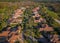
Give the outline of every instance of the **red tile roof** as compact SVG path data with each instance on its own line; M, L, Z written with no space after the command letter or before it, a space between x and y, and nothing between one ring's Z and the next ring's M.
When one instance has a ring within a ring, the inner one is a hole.
M41 8L37 7L35 8L31 11L35 12L39 10Z
M49 27L46 23L46 27L44 28L40 28L39 31L54 31L52 27Z
M4 32L0 33L0 36L6 36L7 37L9 32L11 31L2 31Z

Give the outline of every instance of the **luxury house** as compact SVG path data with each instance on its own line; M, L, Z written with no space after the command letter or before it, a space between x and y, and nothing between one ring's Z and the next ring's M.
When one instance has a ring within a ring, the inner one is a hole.
M21 7L21 8L16 10L15 13L16 14L13 14L12 18L9 19L10 24L15 24L22 23L23 13L24 12L26 8L25 7Z
M50 27L46 24L42 24L42 27L38 30L41 31L45 31L49 32L54 31L52 27Z

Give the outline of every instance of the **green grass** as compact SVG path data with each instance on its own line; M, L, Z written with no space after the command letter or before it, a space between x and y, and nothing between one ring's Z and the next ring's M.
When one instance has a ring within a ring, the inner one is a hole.
M47 9L49 8L46 7L42 9L44 9L46 13L46 14L50 16L54 19L59 19L59 15L58 17L57 13L54 12Z

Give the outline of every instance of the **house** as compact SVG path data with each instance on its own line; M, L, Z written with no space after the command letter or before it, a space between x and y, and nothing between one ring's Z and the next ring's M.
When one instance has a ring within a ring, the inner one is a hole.
M46 22L42 17L41 19L40 15L38 15L34 18L34 22L40 22L43 23L41 22Z
M27 8L31 7L27 5L26 8Z
M15 24L22 23L22 18L20 17L21 18L17 18L13 20L12 20L10 24L13 23L11 24L17 23Z
M33 9L32 12L37 12L37 10L35 9Z
M51 42L56 43L60 43L59 38L60 37L56 34L54 34L51 40Z
M4 32L0 33L0 37L3 36L7 37L9 32L11 31L2 31Z
M31 11L35 12L41 9L38 7L35 8Z
M0 37L3 37L4 36L7 40L9 43L14 43L18 38L21 42L23 41L22 38L21 28L22 30L21 26L18 26L18 28L11 29L11 27L8 27L6 31L2 31L4 32L0 33ZM19 31L20 31L20 32L19 33ZM21 39L22 40L20 40L20 39Z
M40 27L39 31L45 31L49 32L54 31L52 27L50 27L46 24L43 24L41 28Z
M38 7L34 8L38 11L41 9Z
M15 13L12 18L17 18L22 16L23 12L21 9L17 9L15 12Z
M39 13L36 11L32 13L37 14Z
M9 22L11 23L9 24L15 24L22 23L22 19L23 15L22 15L26 8L25 7L21 7L21 8L16 10L14 16L13 14L12 19L11 17Z
M10 43L14 43L17 39L22 43L23 43L22 37L21 28L22 30L21 26L18 26L18 30L14 31L16 32L11 32L12 35L10 39L9 40Z
M52 27L49 27L46 23L46 26L44 30L45 31L54 31Z
M17 35L13 34L9 40L10 43L13 43L18 39L19 35Z

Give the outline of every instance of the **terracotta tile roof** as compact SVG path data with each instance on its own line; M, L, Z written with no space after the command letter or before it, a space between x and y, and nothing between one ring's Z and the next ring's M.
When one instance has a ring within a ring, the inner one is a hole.
M21 18L19 19L15 19L10 22L12 23L22 23L22 19Z
M15 12L15 15L14 13L13 18L17 18L18 17L22 14L23 14L23 11L21 9L17 9Z
M34 9L31 11L35 12L38 10Z
M60 41L56 41L56 43L60 43Z
M26 8L29 8L31 6L26 6Z
M39 22L39 20L34 20L35 23Z
M43 30L46 31L53 31L53 28L51 27L47 27Z
M31 11L35 12L39 10L41 8L37 7L35 8Z
M4 32L0 33L0 36L6 36L7 37L9 32L11 31L2 31Z
M16 11L15 9L15 14L17 12L21 12L21 9L17 9Z
M44 28L40 28L39 31L54 31L52 27L49 27L46 23L46 27Z
M12 35L12 36L9 40L10 43L13 43L17 40L19 35Z
M14 35L14 33L11 38L8 40L11 41L16 40L18 37L18 35Z
M52 40L51 38L51 42L54 42L59 43L60 41L59 40L59 36L56 34L54 34Z
M53 28L48 26L46 23L46 26L44 30L45 31L53 31Z

